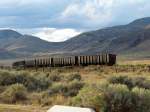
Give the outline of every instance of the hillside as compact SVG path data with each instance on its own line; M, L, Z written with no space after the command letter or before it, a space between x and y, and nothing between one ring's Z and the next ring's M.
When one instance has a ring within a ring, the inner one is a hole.
M132 54L137 53L150 54L150 50L148 49L150 46L150 36L149 38L150 30L149 26L150 24L150 18L145 18L137 20L136 20L131 23L127 25L118 26L101 29L96 31L88 32L82 34L78 36L66 41L64 45L65 45L63 49L70 51L76 52L87 53L109 52L113 53L122 54L126 54L130 53Z
M119 54L123 55L138 56L145 57L149 57L150 53L149 47L150 47L150 17L146 17L148 18L144 18L136 20L126 25L117 26L105 28L99 30L88 32L83 33L64 42L49 42L45 41L33 36L27 35L23 35L15 31L11 30L1 30L0 33L0 49L3 49L4 52L0 51L1 53L0 59L7 58L13 58L25 56L32 56L36 54L84 54L88 54L106 52Z
M52 51L57 48L57 43L50 43L46 41L40 39L36 37L28 35L23 35L12 30L1 30L0 33L0 59L7 59L14 58L25 57L32 56L37 53L37 54L45 52L43 53L45 53L49 51L50 50Z

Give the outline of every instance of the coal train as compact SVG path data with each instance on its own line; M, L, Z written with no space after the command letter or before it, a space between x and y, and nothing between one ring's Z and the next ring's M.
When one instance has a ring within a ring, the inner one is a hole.
M107 65L111 66L115 64L116 64L116 55L114 54L101 54L97 55L86 55L78 56L62 57L55 57L41 58L31 59L19 61L14 62L12 65L14 67L22 67L26 68L37 67L56 67L73 66L80 66L97 65Z

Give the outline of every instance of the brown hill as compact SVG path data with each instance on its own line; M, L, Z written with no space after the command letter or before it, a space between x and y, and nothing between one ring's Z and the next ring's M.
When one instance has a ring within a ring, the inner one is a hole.
M0 33L0 48L4 50L5 50L5 52L1 52L1 54L0 58L13 58L25 56L31 56L37 54L54 54L74 54L72 55L79 54L88 54L105 52L112 53L127 55L132 55L145 57L149 57L150 55L150 49L149 51L150 45L150 17L146 17L148 18L144 18L136 20L130 23L130 24L106 28L94 31L88 32L83 33L64 42L57 43L55 42L48 42L40 39L36 37L27 35L23 35L11 30L1 30Z

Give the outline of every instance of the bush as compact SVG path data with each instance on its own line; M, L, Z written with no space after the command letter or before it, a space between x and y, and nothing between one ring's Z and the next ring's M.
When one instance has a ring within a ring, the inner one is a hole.
M51 86L49 90L48 90L50 95L56 94L60 93L58 94L63 94L67 92L67 88L66 84L58 83L56 83L52 85L52 88Z
M67 81L79 80L80 82L81 78L81 75L77 73L73 73L75 74L69 74L67 77Z
M33 76L27 76L24 81L24 82L21 83L29 90L27 91L42 91L48 89L48 88L51 84L51 83L50 79L49 81L47 77L40 75L42 76L35 76L37 77Z
M25 87L23 86L25 85L19 84L15 84L10 86L1 94L1 95L3 99L4 102L11 103L16 103L18 101L23 101L27 99L27 95L26 97L27 92Z
M53 87L50 87L49 92L50 95L56 94L60 94L67 97L72 96L70 97L75 96L77 95L79 90L83 87L84 84L83 83L76 80L73 81L68 83L56 83L51 86Z
M5 89L8 87L6 86L0 86L0 94L5 91Z
M105 112L133 112L132 105L132 101L130 92L127 86L125 85L116 84L114 85L109 85L107 89L106 90L103 95L104 95L105 108L102 110Z
M149 112L150 110L150 90L143 89L141 88L135 87L132 91L132 95L133 103L134 107L133 105L134 111L135 112Z
M59 74L54 73L52 74L51 74L48 76L49 80L56 82L60 81L62 78L63 77Z
M108 79L110 83L115 84L124 84L128 86L128 88L133 88L134 85L133 84L132 79L127 76L123 76L119 75L121 76L113 76Z
M76 96L81 88L83 87L84 83L81 82L77 80L74 80L68 84L67 90L69 90L63 95L68 96Z
M70 75L65 77L59 74L54 72L55 73L49 74L34 73L24 72L11 72L5 71L7 72L0 72L0 86L8 86L14 84L18 84L16 83L22 84L26 87L28 91L42 91L48 89L52 82L58 82L62 81L62 83L67 80L68 84L71 81L76 80L80 81L81 80L81 76L78 74L70 74ZM62 93L67 93L67 92L63 92L65 91L64 89L66 88L69 89L74 87L67 88L69 87L65 87L69 85L67 84L65 84L63 88ZM73 89L70 93L68 92L68 94L73 94ZM75 90L74 89L74 94L78 92L75 92L75 91L78 91L78 87L77 90ZM69 86L73 86L75 85L71 85ZM78 84L79 86L79 83Z
M44 74L40 75L40 74L35 76L35 74L33 74L33 75L27 72L18 72L14 73L10 72L11 73L7 72L0 72L0 86L8 86L14 84L22 84L26 87L28 91L41 91L46 89L51 85L51 81L49 80L48 79Z
M133 86L133 87L137 87L136 86L141 88L150 89L150 80L145 78L146 77L134 77L136 78L132 78Z
M142 88L136 87L135 87L131 89L128 88L127 85L117 84L111 84L106 81L104 81L99 84L86 87L84 87L80 92L79 90L79 94L71 100L69 104L75 106L89 107L92 108L96 109L97 111L104 112L149 112L150 108L150 90Z
M15 83L15 79L14 74L12 74L6 71L3 72L2 70L0 73L0 84L1 86L5 86L10 85Z
M45 90L49 88L50 85L51 87L52 81L47 78L48 77L42 76L40 76L36 78L37 82L37 90L41 91Z
M143 77L145 76L140 77L136 76L138 77L120 76L116 77L113 77L109 78L109 82L115 84L113 85L109 85L107 90L103 93L105 93L104 96L105 97L104 101L106 101L106 108L105 112L126 112L122 110L125 110L129 112L149 112L150 108L150 83L149 78ZM126 87L121 87L120 83L121 84L124 84L128 86ZM126 102L126 103L124 102L125 100ZM111 103L112 101L113 103L113 104ZM120 89L117 88L119 87ZM121 102L123 103L118 103ZM129 91L128 89L129 87ZM123 92L124 90L124 94ZM128 101L127 99L128 97ZM113 109L115 110L112 110Z
M81 90L77 96L72 99L69 103L69 105L75 106L86 107L92 108L98 111L104 107L104 103L102 94L98 93L100 92L98 91L94 88L90 86L86 86L88 87L85 87L82 89Z
M135 77L123 76L114 76L112 77L111 77L108 79L110 83L117 84L123 84L127 85L129 89L131 89L137 86L141 88L150 89L150 80L145 78L146 77L137 77L139 76Z

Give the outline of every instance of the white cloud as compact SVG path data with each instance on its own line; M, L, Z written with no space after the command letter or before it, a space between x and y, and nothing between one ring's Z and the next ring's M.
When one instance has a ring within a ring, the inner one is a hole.
M135 19L144 17L149 16L148 11L149 8L150 10L150 4L149 0L86 0L83 2L79 1L71 4L62 12L60 20L65 20L71 23L73 22L76 23L80 23L81 26L89 28L97 28L104 27L112 25L120 24L124 24L129 22Z
M84 29L90 29L94 30L95 29L114 25L125 24L135 19L150 16L149 12L150 8L150 0L1 0L0 3L0 26L3 27L25 28L49 27L60 28Z
M61 42L69 39L80 34L81 33L83 32L81 31L69 28L64 29L48 28L31 28L27 29L29 28L25 28L17 29L19 28L15 29L16 28L3 27L5 28L0 28L0 30L6 30L10 29L18 32L24 35L25 34L32 35L47 41L52 42Z
M82 23L86 26L93 26L97 25L96 26L100 25L104 26L108 24L112 21L113 14L112 16L112 10L115 5L114 0L87 0L84 2L80 2L74 3L68 6L62 13L61 19L63 18L65 20L69 20L74 19L76 21L74 18L79 18L83 19L78 21L82 21Z
M13 6L11 7L20 6L28 5L39 4L43 4L56 2L53 0L45 0L43 3L43 0L2 0L1 2L0 0L0 5L4 7L8 7Z
M150 16L149 9L150 11L150 0L1 0L0 3L0 26L2 27L6 27L16 29L20 32L26 34L32 34L38 36L43 39L50 41L63 41L78 34L82 32L78 29L83 29L87 31L92 30L98 29L104 27L123 24L126 24L138 18L147 17L145 16ZM51 28L41 28L43 27L53 27Z
M42 28L41 31L34 33L33 35L38 37L44 40L51 42L59 42L64 41L81 33L80 31L76 31L75 29L68 29L70 28L66 29L62 29L50 28Z

